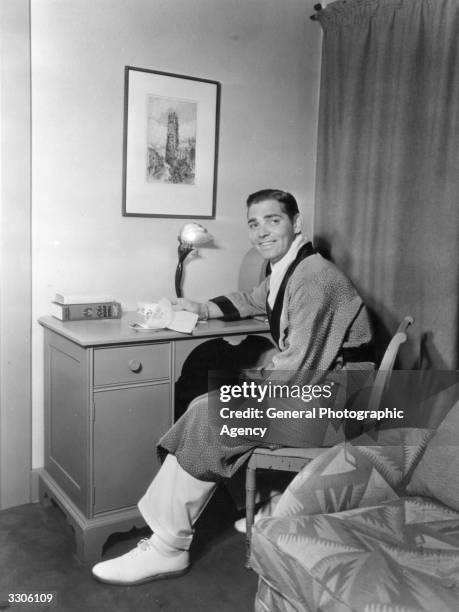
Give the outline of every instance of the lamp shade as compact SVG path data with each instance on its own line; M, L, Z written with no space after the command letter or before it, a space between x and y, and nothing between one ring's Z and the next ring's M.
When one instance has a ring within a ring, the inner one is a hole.
M186 224L181 228L179 236L179 242L187 244L195 247L197 246L201 246L210 242L213 240L213 237L200 223L191 222Z

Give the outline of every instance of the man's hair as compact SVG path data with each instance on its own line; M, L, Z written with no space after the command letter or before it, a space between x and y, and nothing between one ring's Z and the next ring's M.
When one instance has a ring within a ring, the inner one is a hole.
M259 203L268 200L276 200L281 204L282 210L290 219L293 223L295 217L299 212L298 204L294 196L291 194L282 190L274 189L263 189L248 196L247 201L247 209L253 204Z

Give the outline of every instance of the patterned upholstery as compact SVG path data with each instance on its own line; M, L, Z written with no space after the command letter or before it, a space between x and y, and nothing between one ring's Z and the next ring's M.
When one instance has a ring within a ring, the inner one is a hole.
M273 516L258 521L253 534L251 564L260 577L255 612L349 612L456 612L459 608L459 514L434 500L406 495L406 485L415 466L432 435L430 430L406 429L381 432L376 441L367 435L347 444L334 447L308 465L298 474L282 497Z

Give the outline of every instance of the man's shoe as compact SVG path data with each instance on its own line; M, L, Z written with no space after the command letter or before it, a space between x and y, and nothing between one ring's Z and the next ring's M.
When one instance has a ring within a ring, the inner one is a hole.
M258 510L254 516L254 525L257 524L260 519L265 518L271 516L281 496L281 492L273 492L271 498L260 506ZM243 517L238 520L234 522L234 528L240 533L246 533L246 517Z
M109 584L124 586L136 585L155 580L179 576L185 573L189 567L189 551L180 551L170 556L162 554L155 546L151 539L143 539L138 543L136 548L119 557L96 564L92 570L92 574L98 581Z
M246 533L246 517L243 517L235 521L233 525L236 531L237 531L244 534ZM256 513L254 517L254 526L261 518L265 517L259 513Z

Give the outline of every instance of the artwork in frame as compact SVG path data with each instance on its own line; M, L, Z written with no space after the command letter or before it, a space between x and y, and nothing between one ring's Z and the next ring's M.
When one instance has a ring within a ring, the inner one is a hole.
M123 166L123 206L122 211L124 216L194 218L215 218L217 173L220 82L134 67L125 66L125 79Z

